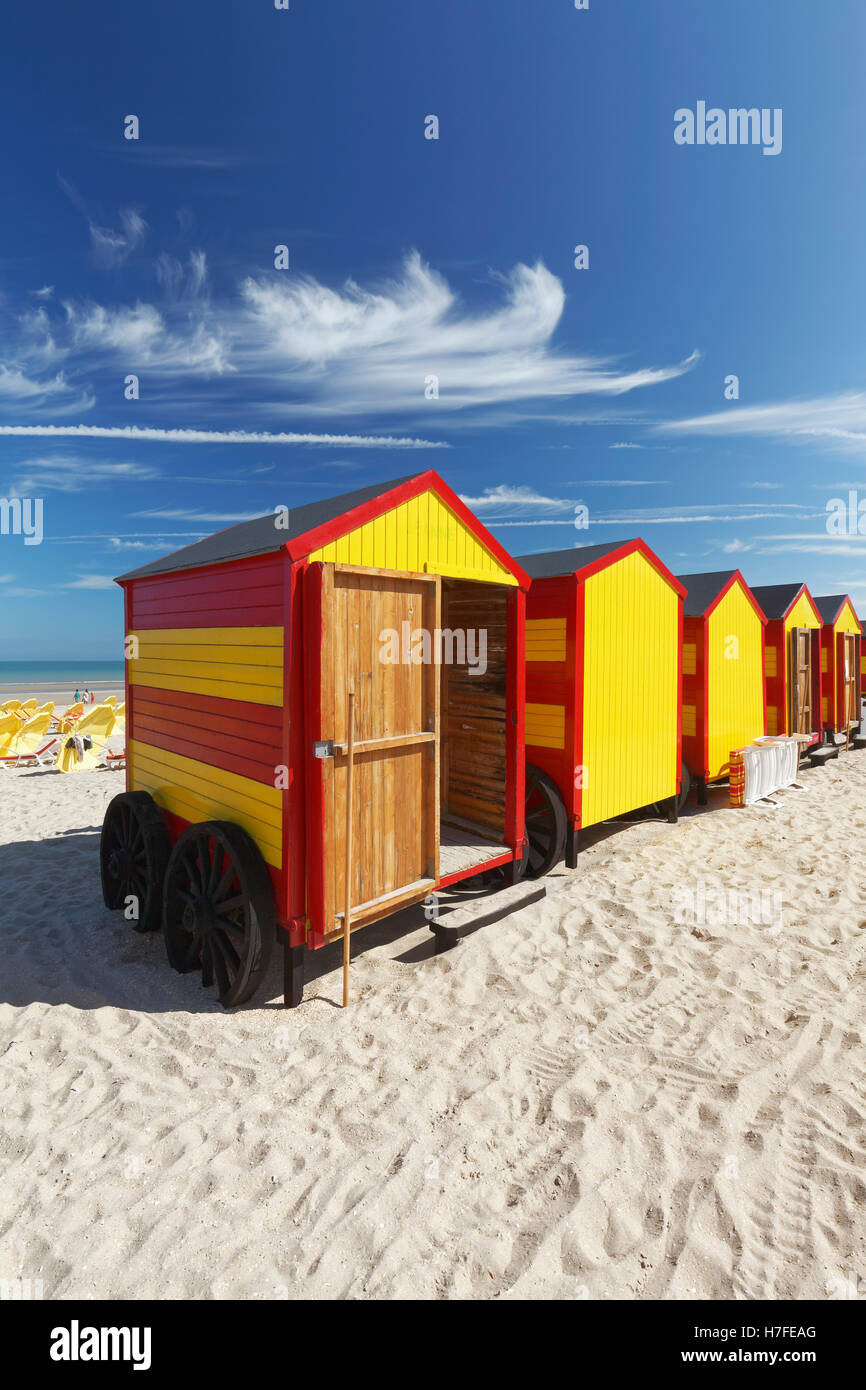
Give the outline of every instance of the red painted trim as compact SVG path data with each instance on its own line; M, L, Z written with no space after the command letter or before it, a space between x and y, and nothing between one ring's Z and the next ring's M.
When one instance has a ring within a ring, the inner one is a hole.
M634 553L642 554L662 578L671 586L681 599L685 598L687 591L677 578L664 564L656 553L639 537L620 546L594 561L583 566L577 566L573 572L577 578L583 581ZM577 558L580 553L579 549L574 552Z
M306 711L303 585L301 566L287 564L288 621L286 627L286 673L284 679L286 721L284 735L290 778L284 817L284 863L287 874L287 918L290 923L290 945L303 944L306 938L307 901L306 784L305 740L307 721Z
M515 856L513 851L509 850L506 854L500 854L481 864L475 865L467 869L456 871L441 878L437 885L436 891L496 867L512 862Z
M767 691L766 657L767 643L767 629L770 623L767 623L762 633L761 652L762 689L763 705L763 734L767 735L767 712L768 708Z
M325 826L325 801L323 781L323 761L315 758L313 752L314 742L323 738L321 700L321 654L323 642L322 587L323 566L320 561L303 567L301 574L304 614L303 634L306 698L304 702L306 716L304 760L305 770L307 913L310 924L311 945L324 934L325 872L326 855L334 849L327 844Z
M804 593L808 600L814 616L819 625L823 627L823 620L815 604L807 585L803 583L797 593L784 611L781 618L775 621L786 621L795 606Z
M124 693L127 736L127 743L134 734L135 722L134 724L135 715L129 678L129 663L126 652L126 637L129 632L129 590L124 587L123 592L124 614ZM130 773L129 758L127 755L125 775L125 788L128 793L130 789Z
M766 626L768 620L741 572L737 569L732 574L730 578L714 599L704 611L703 618L709 618L715 609L735 584L739 583L752 607L764 626Z
M506 664L506 795L504 825L506 842L515 849L523 843L525 832L525 720L526 674L525 624L526 596L522 590L509 589L506 596L506 623L507 641Z
M683 672L683 635L684 613L684 590L679 585L678 618L677 662L677 745L675 774L677 795L679 795L682 785L682 694ZM706 692L706 674L704 678Z
M570 603L567 615L567 628L571 624L573 632L573 660L568 664L572 675L572 682L567 709L567 716L573 731L570 752L570 794L566 799L566 807L570 809L574 825L578 827L582 824L583 774L580 787L575 784L576 771L579 766L583 771L584 743L584 728L583 724L584 702L581 695L584 690L586 641L585 626L585 582L577 582L575 586L574 601Z
M306 533L287 542L286 548L293 561L302 560L313 552L426 491L434 491L456 516L517 580L520 587L525 591L529 589L530 579L504 548L435 471L427 470L371 500L355 507Z

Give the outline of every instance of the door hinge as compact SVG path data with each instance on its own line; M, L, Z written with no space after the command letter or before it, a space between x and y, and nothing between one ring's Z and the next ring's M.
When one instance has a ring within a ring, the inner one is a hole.
M314 756L318 759L325 759L334 757L334 745L333 740L314 741Z

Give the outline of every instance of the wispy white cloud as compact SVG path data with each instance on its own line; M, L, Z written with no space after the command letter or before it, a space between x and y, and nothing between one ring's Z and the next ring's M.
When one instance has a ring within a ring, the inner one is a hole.
M47 491L76 492L86 489L111 486L125 482L151 481L159 477L160 473L156 467L135 462L118 462L64 455L24 460L13 467L11 489L14 494L38 494Z
M128 207L120 210L119 215L120 228L100 226L91 215L84 199L72 183L60 175L58 182L65 195L87 223L90 236L93 259L98 266L107 269L115 269L123 265L129 258L146 240L149 228L138 209Z
M100 266L107 269L114 269L124 264L129 258L146 240L148 229L147 223L136 209L127 208L120 211L120 228L102 227L91 221L89 225L94 261Z
M679 420L669 420L655 426L655 431L677 435L754 436L805 442L819 441L841 451L866 449L866 392L850 392L800 401L794 400L745 407L732 406L727 410Z
M487 423L491 410L502 419L525 419L529 401L546 405L592 394L613 398L681 376L697 363L697 352L669 366L633 366L623 358L569 352L554 342L566 302L562 282L541 263L515 266L507 275L491 274L494 302L481 309L466 304L444 277L411 252L395 277L370 287L351 280L335 289L312 277L278 272L244 278L232 297L216 299L210 292L205 253L192 251L185 263L165 253L154 261L159 294L130 303L79 302L67 297L57 310L46 300L27 321L22 314L19 339L5 361L26 371L33 361L61 363L71 379L88 383L109 367L126 372L147 368L151 385L205 389L208 383L244 393L244 408L312 415L399 416L435 421ZM142 245L148 229L139 213L126 209L119 229L91 226L101 263L117 267ZM88 215L76 191L66 186L71 199ZM438 397L428 399L431 378L438 381Z
M528 509L536 511L540 509L554 513L573 510L575 504L573 499L552 498L540 494L530 487L501 484L493 487L486 488L480 496L468 496L461 493L461 500L471 509L482 514L492 509L507 517L510 513L519 513Z
M670 367L628 369L616 366L612 359L557 352L551 343L566 304L562 283L540 262L533 267L519 263L508 275L493 275L502 303L487 312L474 312L464 306L446 280L413 252L406 258L399 276L372 290L350 281L336 291L309 277L246 278L241 292L253 332L239 354L287 373L330 410L397 411L426 408L440 412L519 401L562 398L591 393L617 395L675 378L695 365L697 353ZM439 398L425 402L425 384L432 375L438 379Z
M206 444L224 443L231 444L332 446L350 448L440 449L450 447L447 443L430 441L419 438L376 435L247 431L243 430L211 430L133 426L104 427L88 425L38 425L0 425L0 436L18 437L127 439L143 442L160 442Z
M113 577L93 573L85 574L59 587L69 589L78 589L94 591L110 590L115 588Z
M602 479L580 480L576 485L580 487L661 487L673 485L670 480L645 479L641 480L635 479L618 479L604 478Z
M214 523L232 523L255 519L263 515L262 511L224 512L202 511L183 509L167 509L148 509L134 512L130 515L156 519L195 521Z

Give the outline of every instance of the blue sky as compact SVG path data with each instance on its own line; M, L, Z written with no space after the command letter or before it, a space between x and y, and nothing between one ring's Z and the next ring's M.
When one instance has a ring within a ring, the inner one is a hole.
M140 8L93 0L84 8L53 1L9 10L0 59L3 213L0 229L0 498L43 499L43 544L0 534L0 658L106 658L120 653L123 611L112 577L241 518L435 466L514 554L642 534L676 573L739 565L752 584L804 579L816 593L848 591L866 608L866 537L827 535L826 503L855 489L866 504L866 344L864 332L864 7L860 0L800 1L591 0L588 12L565 0L293 0L287 13L268 0L154 0ZM782 152L766 157L760 145L676 145L674 112L698 105L782 109ZM574 530L574 506L589 507L590 530ZM139 117L139 140L124 140L125 116ZM274 268L274 246L289 246L289 269ZM589 246L589 269L574 268L574 246ZM725 400L725 377L739 377L739 400ZM123 399L128 375L139 377L139 400ZM439 117L439 140L424 139L427 116ZM428 377L439 377L439 399L424 397Z

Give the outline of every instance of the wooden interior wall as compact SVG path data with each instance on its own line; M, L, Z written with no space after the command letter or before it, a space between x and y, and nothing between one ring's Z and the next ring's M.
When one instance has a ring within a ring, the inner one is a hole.
M500 839L504 833L506 790L506 682L507 660L506 593L500 588L482 583L445 579L442 584L442 630L475 632L476 649L480 630L487 631L486 671L482 674L472 674L471 666L442 663L441 805L443 814L474 824Z

